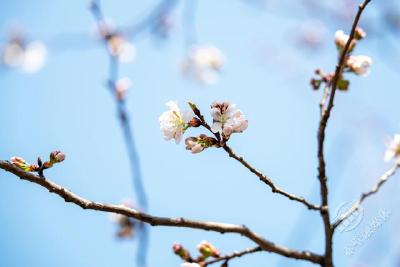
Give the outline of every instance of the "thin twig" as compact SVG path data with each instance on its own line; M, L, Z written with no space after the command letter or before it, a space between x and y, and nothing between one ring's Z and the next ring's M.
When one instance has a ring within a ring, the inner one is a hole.
M307 201L304 197L300 197L289 193L278 187L274 184L270 178L259 171L249 164L243 157L239 156L228 146L224 140L221 140L221 137L219 133L214 133L202 114L196 107L193 110L195 114L200 120L202 124L208 131L214 135L220 144L219 145L227 152L229 156L235 159L239 162L251 172L257 176L260 180L270 187L272 192L285 196L291 200L296 201L305 205L308 209L313 210L320 210L320 206L311 203Z
M363 11L370 1L371 0L365 0L360 6L353 22L349 38L339 58L338 64L337 64L334 76L332 80L332 84L330 92L330 96L326 110L322 114L318 130L318 178L320 182L321 198L321 207L322 205L321 214L324 223L325 239L325 266L329 267L333 266L332 259L332 241L333 231L331 230L329 209L328 208L328 192L326 168L324 153L325 132L330 115L334 105L334 101L338 82L342 74L342 73L350 47L355 35L355 31Z
M389 178L393 176L400 167L400 162L394 166L384 173L378 180L377 184L369 191L362 193L360 197L345 213L340 216L332 226L333 231L334 230L344 221L361 207L361 205L366 198L375 194L378 192L385 182L387 182Z
M291 200L299 202L305 205L308 209L313 210L320 210L320 206L314 205L307 201L304 197L300 197L285 191L275 185L270 178L260 172L250 165L247 161L243 159L243 157L236 155L234 151L226 144L225 143L222 147L228 154L231 157L235 159L248 169L250 171L256 175L260 180L270 187L272 192L275 193L282 195L290 199Z
M204 263L203 264L204 267L209 265L223 261L227 262L234 258L238 258L248 254L251 254L262 251L262 249L260 246L256 246L258 247L250 248L246 249L242 251L236 251L230 254L208 261Z
M75 194L63 187L47 179L42 178L31 173L22 170L8 161L0 160L0 169L10 172L19 177L20 179L32 182L45 188L50 192L56 194L68 202L74 203L84 209L87 209L120 214L143 222L155 226L162 226L179 227L199 229L222 233L236 233L248 238L261 247L265 251L275 253L289 258L303 260L318 264L322 263L322 256L308 251L296 251L283 246L278 245L266 239L254 232L244 225L238 225L225 223L201 221L179 218L158 217L121 205L105 204L88 200Z
M325 112L326 100L328 99L329 95L330 83L327 83L324 88L323 95L319 105L320 107L320 112L321 118Z
M179 1L180 0L161 0L151 11L150 13L145 16L142 20L138 22L134 25L123 29L124 35L130 39L135 38L141 33L153 28L155 23L157 23L162 16L169 13L178 5Z

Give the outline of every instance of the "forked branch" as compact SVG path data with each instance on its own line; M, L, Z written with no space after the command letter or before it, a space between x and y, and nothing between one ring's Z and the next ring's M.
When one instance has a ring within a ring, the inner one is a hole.
M296 251L283 246L278 245L265 239L245 226L225 223L192 220L183 218L173 218L153 216L122 205L114 205L101 203L88 200L75 194L63 187L49 180L37 176L30 172L26 172L7 161L0 160L0 168L12 173L22 179L39 185L56 194L68 202L74 203L84 209L96 210L98 211L115 213L127 216L154 226L159 226L180 227L198 229L222 233L234 233L239 234L251 240L258 245L265 251L278 254L289 258L303 260L318 264L322 263L322 256L308 251Z
M291 200L304 204L308 209L313 210L320 210L320 206L311 203L307 201L304 197L300 197L293 194L287 192L275 185L273 181L267 176L259 171L251 165L242 157L237 155L227 144L225 140L221 140L221 135L218 133L214 133L209 125L200 111L195 105L191 103L190 105L193 111L200 121L202 126L215 136L219 143L219 146L223 148L228 154L232 158L233 158L239 162L251 172L257 176L261 181L270 187L272 192L282 195L286 197Z
M336 222L332 225L332 229L334 230L344 221L356 211L361 207L361 205L365 199L377 193L384 184L384 183L388 181L390 177L392 177L400 167L400 162L398 162L398 163L383 174L378 180L377 184L372 187L372 189L366 192L362 193L359 199L342 215L338 218Z
M325 111L322 108L322 114L319 125L317 137L318 137L318 178L320 182L321 204L322 207L321 214L323 220L325 236L325 266L329 267L333 266L332 253L332 244L333 232L331 228L330 217L328 205L328 191L326 167L324 152L324 144L327 124L333 107L339 79L341 78L348 54L350 50L351 44L355 38L356 29L362 14L365 8L371 0L365 0L359 7L358 11L354 19L349 37L344 48L341 52L332 82L329 100Z

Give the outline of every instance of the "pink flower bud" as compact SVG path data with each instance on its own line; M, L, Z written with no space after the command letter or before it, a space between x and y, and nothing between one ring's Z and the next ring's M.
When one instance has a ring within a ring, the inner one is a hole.
M34 164L30 164L26 162L23 158L19 157L12 157L10 162L19 168L27 172L35 172L39 170L39 166Z
M195 153L199 153L203 151L204 149L204 148L201 143L198 142L198 138L196 137L190 137L185 140L186 148L187 150L191 150L191 152L195 154Z
M53 151L52 153L51 151L50 158L50 164L59 163L65 160L65 154L60 151Z
M25 165L28 163L21 157L19 157L15 156L11 158L11 162L15 165L19 166L21 165Z
M182 259L186 261L192 260L190 254L181 244L175 243L172 248L175 254L179 256Z

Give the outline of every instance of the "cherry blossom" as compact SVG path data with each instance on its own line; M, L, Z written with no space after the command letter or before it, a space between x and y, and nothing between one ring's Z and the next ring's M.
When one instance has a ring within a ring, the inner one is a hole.
M177 103L178 102L170 101L165 104L169 109L162 114L159 118L160 125L160 129L162 132L165 140L169 140L174 139L176 143L180 142L182 134L183 134L187 127L187 123L193 118L193 112L189 111L181 112L181 111Z
M400 159L400 134L396 134L392 140L391 141L385 154L385 158L384 156L385 161L389 161L393 159Z
M238 133L242 132L247 129L248 125L248 121L245 118L244 114L239 110L237 110L232 116L232 117L227 120L224 127L223 132L225 136L229 136L233 133Z
M339 30L335 32L335 43L337 46L338 47L343 48L346 44L349 38L349 35L345 34L344 31L340 30Z
M25 42L24 40L18 37L9 41L5 47L2 53L2 63L9 67L18 69L24 72L31 73L37 72L43 67L47 57L47 50L45 44L40 41Z
M362 55L359 55L355 56L350 56L347 61L347 65L350 69L352 71L356 74L362 76L366 76L368 75L370 71L370 67L372 64L372 60L370 57Z
M218 72L223 66L224 60L222 53L219 49L213 46L209 45L203 46L197 46L192 48L189 52L186 59L183 63L183 71L186 75L195 79L204 84L213 84L217 82L219 77Z
M213 123L211 128L213 132L217 132L222 133L228 138L232 133L242 132L248 128L248 122L245 117L241 110L237 109L235 104L231 104L227 102L218 103L220 102L214 102L211 106L211 115L213 118Z

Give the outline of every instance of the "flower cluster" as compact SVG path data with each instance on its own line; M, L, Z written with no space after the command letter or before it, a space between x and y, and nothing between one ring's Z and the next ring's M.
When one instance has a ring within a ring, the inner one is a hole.
M369 74L372 63L372 59L370 57L363 55L351 55L357 44L357 42L361 40L366 37L366 34L361 28L357 27L355 31L354 38L350 41L348 52L346 56L344 65L343 72L347 72L355 74L361 76L366 76ZM312 88L317 91L323 83L328 87L331 83L334 73L331 72L326 74L322 72L319 68L316 72L317 77L311 79L310 83ZM338 30L335 34L335 42L338 52L340 58L350 37L349 35L345 34L342 30ZM348 90L349 84L349 80L345 79L342 75L337 83L337 89L344 91Z
M189 137L185 140L186 149L191 151L193 153L200 153L205 149L211 147L219 147L229 140L233 133L240 133L247 129L248 125L248 122L241 110L237 109L235 105L228 102L212 102L210 113L213 119L212 126L209 126L195 104L189 102L189 104L191 111L182 112L176 102L171 101L166 103L168 110L163 113L159 118L160 128L163 134L165 140L169 140L173 139L177 143L179 143L184 133L190 128L198 127L202 126L208 130L214 137L211 137L201 133L199 136Z
M384 156L385 161L396 160L400 163L400 134L396 134L388 146L388 148L385 154L385 158Z
M46 47L44 43L40 41L28 41L24 35L18 32L13 34L6 44L1 52L1 61L5 66L23 71L23 72L32 73L39 71L43 67L47 57L47 51Z
M217 258L221 257L219 250L214 247L210 242L204 240L199 243L197 247L199 254L196 258L191 256L189 251L182 246L181 244L175 243L172 248L173 248L173 252L178 256L185 262L181 264L181 267L199 267L204 266L204 261L210 257Z
M248 121L245 119L244 115L241 110L237 109L235 104L231 104L227 102L218 103L220 102L214 102L211 106L211 110L210 112L213 119L213 123L211 128L213 132L217 133L218 132L222 134L228 139L232 133L240 133L247 129L248 125Z
M184 74L202 83L207 85L216 83L218 80L219 72L222 67L224 63L224 58L221 51L217 48L213 46L210 45L198 46L191 48L187 56L182 65L182 69Z
M31 164L27 162L22 158L17 156L15 156L10 159L11 163L12 163L19 168L27 172L35 172L39 173L39 175L43 176L43 170L51 168L56 164L61 162L65 160L65 155L63 152L59 151L54 151L50 153L49 160L43 163L40 157L39 156L37 164Z

